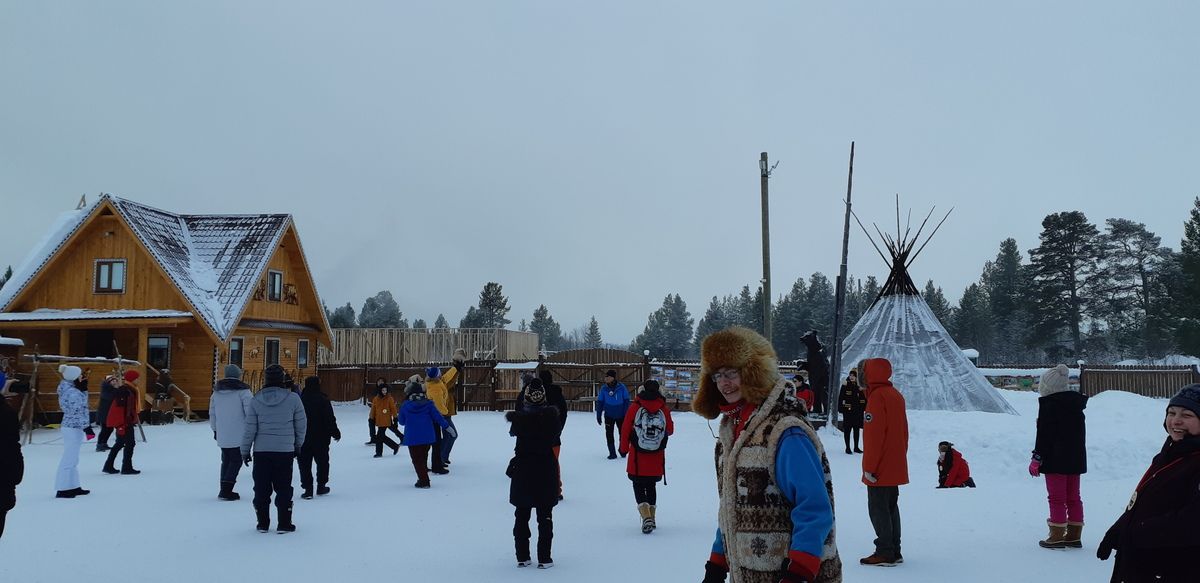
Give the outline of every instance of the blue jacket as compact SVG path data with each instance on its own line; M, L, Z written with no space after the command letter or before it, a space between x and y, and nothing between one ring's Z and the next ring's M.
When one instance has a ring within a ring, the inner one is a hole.
M629 392L623 383L618 382L613 387L605 384L600 387L596 401L596 412L597 420L600 420L602 415L609 419L623 419L631 403Z
M433 427L435 423L445 429L449 424L437 409L433 402L426 398L416 399L409 398L400 408L399 415L399 423L404 426L404 432L403 445L408 446L426 445L435 443L436 439Z
M834 521L833 510L824 482L824 470L815 448L802 429L792 428L782 433L776 454L776 482L783 496L794 506L791 512L792 534L789 551L797 551L817 558L821 557L825 540L833 526ZM725 555L722 531L718 527L712 550L715 554Z

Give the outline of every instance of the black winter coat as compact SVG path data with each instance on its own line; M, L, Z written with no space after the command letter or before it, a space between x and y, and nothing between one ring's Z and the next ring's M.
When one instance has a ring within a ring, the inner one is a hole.
M507 412L506 418L511 424L510 434L516 437L514 456L510 463L508 473L511 480L509 501L515 507L552 507L557 504L558 488L558 463L552 449L558 441L560 429L558 411L554 406L528 407L524 410Z
M0 396L0 511L10 510L15 504L15 487L23 480L24 466L23 457L21 451L19 422L17 413L8 405L4 398Z
M301 394L301 399L308 422L307 429L303 446L311 448L328 448L332 438L340 439L341 435L331 404L327 396L316 387L306 387Z
M839 395L839 411L842 416L844 428L863 428L863 415L866 404L866 398L861 388L856 384L846 383L842 384Z
M1102 546L1110 546L1117 551L1111 583L1169 582L1195 582L1197 578L1195 559L1200 553L1200 531L1196 526L1200 521L1200 437L1190 437L1174 443L1169 440L1152 462L1136 491L1136 500L1132 508L1125 511L1106 533Z
M101 383L99 400L95 418L98 424L105 428L109 410L116 393L116 389L111 383L107 377Z
M1040 472L1044 474L1062 474L1075 475L1087 473L1086 437L1085 418L1084 411L1089 398L1075 391L1064 391L1039 398L1039 409L1035 447L1034 451L1041 457Z

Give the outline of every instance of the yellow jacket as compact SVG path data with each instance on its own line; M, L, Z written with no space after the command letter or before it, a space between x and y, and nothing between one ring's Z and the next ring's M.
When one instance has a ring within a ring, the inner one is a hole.
M452 391L456 385L458 370L454 367L449 367L443 371L440 377L432 379L426 379L426 391L428 398L432 401L443 416L452 416L456 414L456 406Z
M370 416L376 427L388 427L392 425L394 419L398 413L396 402L390 394L385 396L377 396L373 398L371 407Z

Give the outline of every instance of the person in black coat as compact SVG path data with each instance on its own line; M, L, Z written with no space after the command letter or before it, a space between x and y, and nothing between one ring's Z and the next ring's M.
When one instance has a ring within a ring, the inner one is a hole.
M511 423L510 434L517 438L513 456L506 473L511 479L509 501L516 508L513 532L518 567L526 567L531 564L530 543L531 534L528 523L532 512L536 510L538 530L538 568L548 568L553 566L551 551L553 535L552 511L558 500L557 489L558 464L553 452L554 444L558 442L561 428L557 409L547 403L546 392L539 378L530 381L526 389L524 409L507 412L506 419Z
M123 379L118 375L114 374L107 377L101 383L99 402L95 417L97 424L101 427L96 446L96 451L101 452L108 451L110 447L108 441L113 432L113 427L108 426L107 418L116 390L123 385Z
M824 345L820 342L815 330L809 330L801 339L807 351L806 369L809 373L809 377L814 395L815 403L811 412L820 416L828 415L829 364Z
M24 471L24 463L20 443L20 431L18 415L9 405L4 395L0 393L0 536L2 536L8 511L14 508L16 503L16 486L21 483ZM5 386L4 373L0 372L0 387Z
M842 430L845 442L846 454L863 453L859 446L861 430L863 426L863 416L866 405L866 398L857 381L857 372L851 369L845 383L841 387L839 395L839 411L842 416ZM853 432L854 447L851 451L851 432Z
M329 475L329 451L331 439L340 441L341 436L331 404L327 396L321 391L319 377L309 376L304 381L304 386L301 397L308 423L304 441L298 459L302 489L301 499L311 499L313 495L313 486L312 465L315 459L317 468L316 495L324 495L330 492L328 485Z
M1038 543L1044 548L1081 548L1081 534L1084 521L1083 506L1080 495L1080 476L1087 471L1085 410L1088 398L1068 386L1068 366L1061 364L1048 370L1042 375L1039 386L1039 409L1035 445L1029 469L1030 476L1044 475L1049 500L1049 536Z
M547 404L553 407L558 411L559 429L559 437L556 441L553 450L556 460L560 460L561 444L561 433L565 426L568 415L568 407L561 386L552 383L552 373L547 369L543 369L538 373L538 377L546 391ZM558 480L558 500L563 500L561 473L561 466L560 464Z
M1200 531L1196 526L1200 521L1200 383L1184 387L1168 403L1164 425L1168 436L1163 446L1138 484L1127 509L1107 531L1097 550L1097 557L1106 561L1114 549L1116 553L1111 583L1169 582L1197 581L1195 558L1200 551Z

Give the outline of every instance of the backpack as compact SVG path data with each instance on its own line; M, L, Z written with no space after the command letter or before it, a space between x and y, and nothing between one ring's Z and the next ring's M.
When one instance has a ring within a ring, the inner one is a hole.
M662 450L665 446L667 440L665 415L661 409L656 412L651 412L643 407L639 407L633 422L633 429L630 440L639 451L648 452L654 452Z

